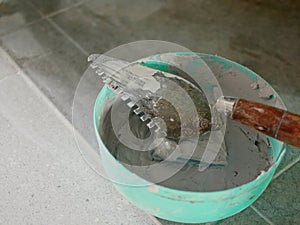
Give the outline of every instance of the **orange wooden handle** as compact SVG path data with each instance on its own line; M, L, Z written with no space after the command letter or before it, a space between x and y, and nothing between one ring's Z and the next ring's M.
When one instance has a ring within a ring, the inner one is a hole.
M232 115L232 119L238 121L247 126L257 130L267 135L275 138L282 141L295 146L300 147L300 115L288 112L284 110L269 106L263 104L242 99L240 99L233 105Z

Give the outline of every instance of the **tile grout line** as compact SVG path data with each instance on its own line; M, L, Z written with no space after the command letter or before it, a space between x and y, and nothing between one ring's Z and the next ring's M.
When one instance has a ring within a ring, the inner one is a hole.
M55 29L60 33L70 42L82 53L87 57L89 54L84 48L71 37L68 33L52 20L50 16L45 15L34 5L32 3L26 2L28 4L36 10L42 18L43 19L44 19ZM73 8L71 7L62 12L68 11L66 10ZM84 1L80 2L82 4L87 1ZM73 6L75 7L74 4Z
M79 6L89 1L90 0L84 0L82 1L77 3L71 6L57 11L51 14L47 15L45 15L38 9L33 5L34 8L39 12L43 19L44 17L51 25L53 27L59 32L70 42L82 53L87 57L89 54L89 52L88 52L77 42L62 28L56 23L55 22L51 17L67 11L71 9Z
M70 42L82 53L87 57L90 54L77 42L67 33L58 25L50 18L46 18L46 19L52 26L53 27L59 32Z
M84 0L82 1L81 1L69 6L58 10L48 14L47 14L43 16L49 18L60 14L74 8L78 7L87 2L91 0Z
M251 209L255 211L255 213L256 213L262 218L270 225L275 225L271 220L256 208L256 207L252 205L249 207L253 208Z
M292 167L299 162L300 162L300 156L298 156L294 161L290 163L281 170L274 175L272 180L275 180L277 178Z

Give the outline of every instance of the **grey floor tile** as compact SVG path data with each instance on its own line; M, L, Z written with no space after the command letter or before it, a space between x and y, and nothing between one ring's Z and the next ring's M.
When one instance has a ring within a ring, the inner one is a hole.
M0 189L0 224L10 225L21 224L30 224L37 225L45 223L83 225L81 224L96 225L102 224L113 225L121 224L128 225L153 225L154 223L146 214L131 204L116 190L111 182L95 173L85 162L78 150L73 134L72 129L64 119L60 117L46 99L42 97L40 92L35 90L29 82L21 76L12 76L1 84L0 91L0 141L0 178L1 182Z
M30 6L25 3L24 1L15 0L11 0L9 1L5 1L2 3L0 3L0 35L2 35L12 30L29 23L40 18L39 14Z
M150 2L146 0L135 1L133 0L113 0L115 1L105 0L100 1L94 0L90 0L84 4L86 9L90 10L90 12L96 16L104 22L112 25L116 27L126 26L137 23L139 21L146 19L153 14L162 9L166 5L165 1L161 0L154 0Z
M104 52L112 48L129 41L128 36L128 31L124 28L120 27L116 27L112 24L103 20L99 14L107 9L105 8L98 7L97 10L99 11L98 15L85 5L72 9L64 13L57 15L52 19L61 27L77 42L88 52L91 53L97 52L99 53ZM93 10L96 11L96 9ZM114 15L111 16L114 17Z
M265 192L255 203L255 207L259 210L276 224L284 224L291 225L300 224L300 199L299 195L300 179L300 162L295 165L271 183Z
M86 3L80 7L72 9L67 12L54 17L54 21L61 27L66 30L68 34L89 52L103 52L121 44L133 41L149 39L154 39L177 42L188 47L194 46L198 43L203 44L199 41L199 37L204 38L202 34L197 31L195 24L188 21L172 18L172 10L173 3L157 0L153 3L145 0L137 2L120 0L116 1L100 1L94 0ZM211 41L209 46L215 50L216 48ZM226 46L226 37L223 42ZM210 35L208 39L212 39Z
M253 210L250 208L248 208L243 211L233 216L223 220L217 222L216 225L245 225L243 224L252 225L268 225L268 223L262 218Z
M20 29L14 32L5 35L0 38L3 48L19 63L23 63L35 57L38 57L42 55L48 54L53 51L62 49L65 42L63 36L58 32L48 23L44 19L39 22L31 25Z
M281 163L277 169L276 173L280 172L283 169L298 158L300 157L300 149L296 147L289 145L287 146L287 150L285 155Z
M24 64L24 70L25 72L57 107L67 118L70 122L72 118L72 108L73 98L75 93L76 87L82 75L81 71L87 64L85 66L85 57L80 52L73 49L69 46L71 48L66 48L63 50L67 50L70 52L59 52L61 53L54 52L50 54L28 62ZM73 53L73 55L69 57L68 54L70 54Z
M52 13L59 10L64 8L69 7L83 0L26 0L33 4L35 7L45 15L46 14Z
M32 27L28 27L9 34L2 37L1 36L2 43L5 49L13 56L15 60L19 61L24 59L25 60L45 54L51 50L45 46L36 39L36 36L31 30ZM37 25L32 26L35 28L36 26Z
M298 53L300 48L298 37L300 16L296 9L292 8L288 11L267 5L263 7L251 1L245 1L238 4L231 0L221 1L192 1L186 2L174 0L149 2L150 1L141 1L133 3L129 1L100 1L94 0L86 3L80 7L72 9L65 13L57 15L54 19L57 24L66 30L68 34L89 52L102 52L123 43L146 39L156 39L175 42L183 45L195 51L216 54L223 56L247 66L261 75L275 87L281 94L289 94L299 93L300 87L297 76L300 72L298 64L300 57Z
M70 120L71 120L73 98L77 84L88 65L86 59L86 57L58 32L45 21L43 21L22 29L8 35L2 37L2 41L3 45L12 57L15 59L28 75L47 96L53 101L60 111Z
M130 25L129 27L133 32L133 37L160 39L178 42L178 43L188 47L194 51L217 54L238 62L250 68L267 80L281 94L286 95L285 101L289 101L289 96L296 95L300 96L300 86L299 77L300 69L298 65L300 58L299 52L300 48L300 43L298 38L300 18L298 11L290 9L290 12L271 7L261 7L253 1L244 1L237 4L233 1L214 1L190 1L188 5L185 1L169 1L159 10L145 18ZM300 101L293 103L300 107Z

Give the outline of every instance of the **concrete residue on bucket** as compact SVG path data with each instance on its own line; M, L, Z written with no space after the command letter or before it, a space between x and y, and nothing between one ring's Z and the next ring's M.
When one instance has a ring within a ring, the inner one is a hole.
M251 87L254 89L258 89L258 94L260 98L266 99L268 100L274 98L274 94L271 88L268 86L261 80L257 81L259 82L255 82L251 84Z

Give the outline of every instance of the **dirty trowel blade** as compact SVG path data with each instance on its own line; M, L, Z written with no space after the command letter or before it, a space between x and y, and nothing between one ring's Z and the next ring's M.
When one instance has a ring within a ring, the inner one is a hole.
M157 132L160 128L159 123L153 120L149 114L144 112L143 106L139 105L137 99L151 95L151 92L156 92L160 88L160 84L151 76L157 72L157 71L153 69L142 66L138 64L131 66L129 62L103 55L95 54L91 54L88 58L91 68L95 69L97 74L101 77L104 83L115 93L121 96L121 98L126 104L130 108L134 109L134 114L140 115L140 119L144 122L147 121L147 126Z

